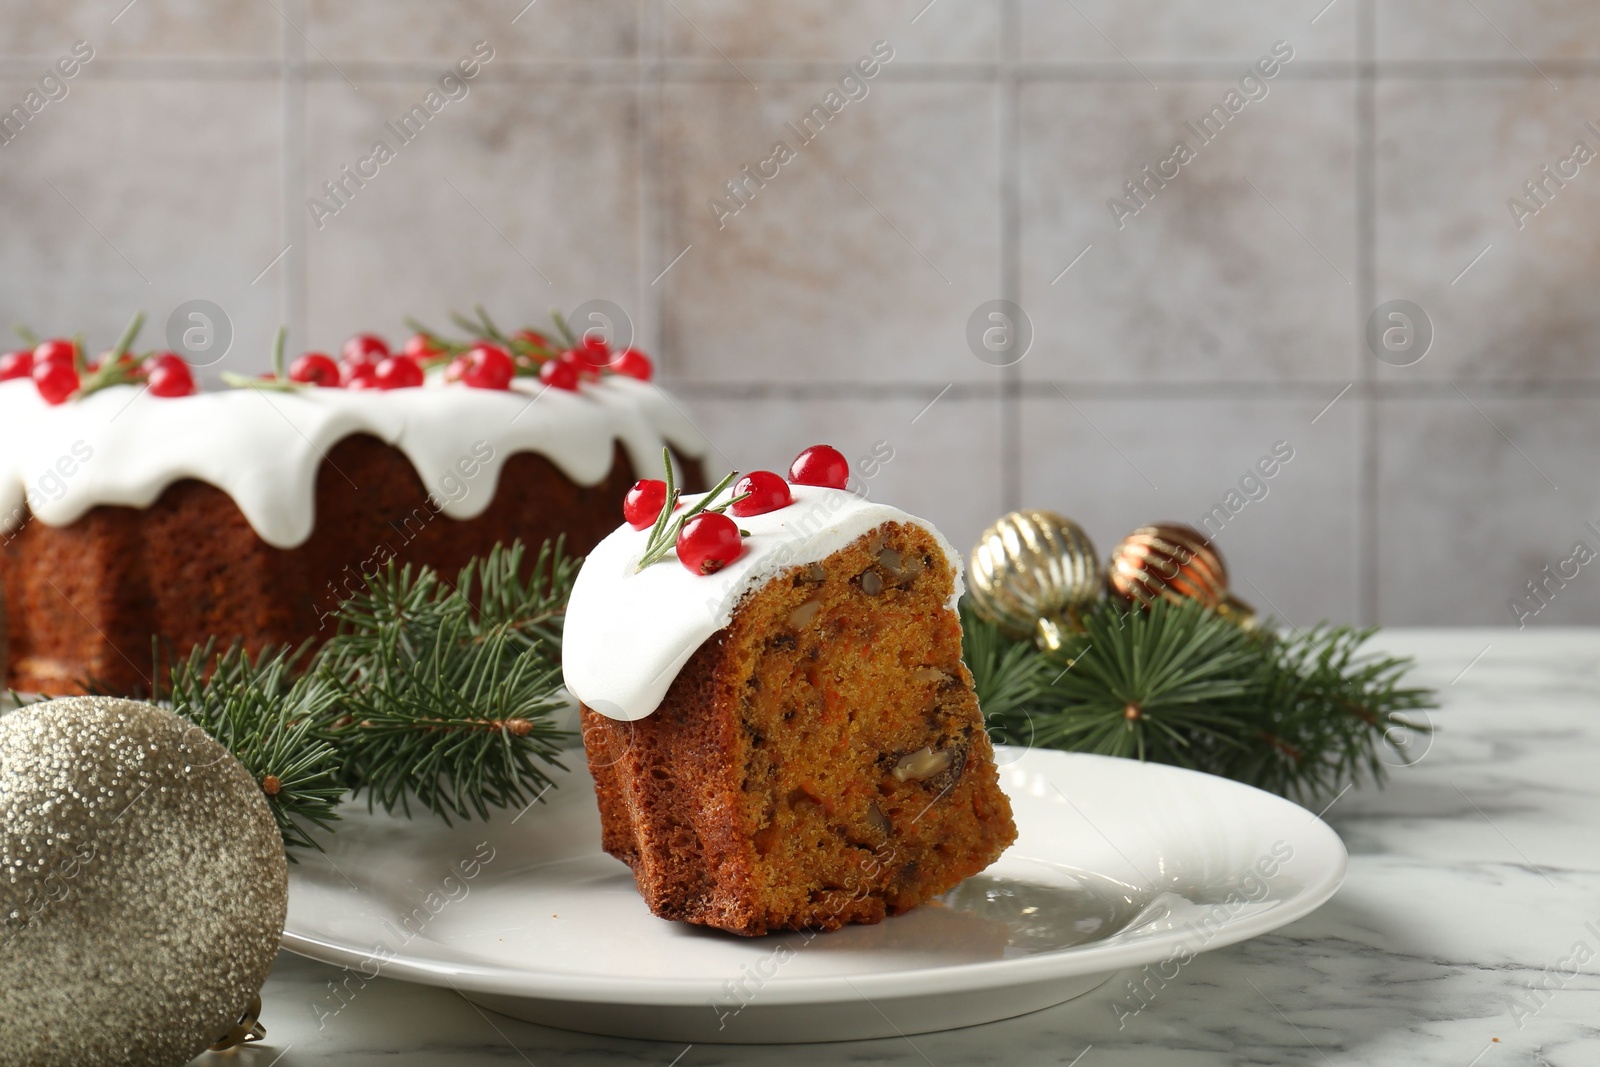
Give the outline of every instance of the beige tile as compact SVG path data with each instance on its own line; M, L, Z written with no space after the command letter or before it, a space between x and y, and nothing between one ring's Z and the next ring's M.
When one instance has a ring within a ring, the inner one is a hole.
M852 0L817 0L804 4L768 5L729 0L669 0L662 11L664 48L667 57L730 61L742 58L852 62L867 53L875 41L888 41L895 50L894 62L955 61L991 61L997 58L999 0Z
M645 0L539 0L525 7L526 0L469 0L441 3L430 0L309 0L307 36L330 60L455 62L481 40L493 46L501 62L531 59L612 59L633 57L639 48L640 16Z
M1348 60L1354 56L1356 2L1339 0L1324 9L1327 0L1299 0L1290 4L1269 0L1147 0L1020 0L1023 59L1124 63L1142 61L1228 61L1247 64L1266 52L1280 39L1293 45L1300 60Z
M1600 220L1600 162L1592 162L1548 197L1548 204L1518 226L1507 203L1513 196L1532 206L1521 186L1569 154L1578 139L1600 153L1600 137L1583 125L1586 118L1600 119L1600 108L1587 115L1583 103L1533 78L1475 81L1384 81L1377 87L1377 299L1407 299L1422 307L1434 326L1433 348L1414 367L1380 368L1387 379L1594 377L1599 373L1592 340L1600 326L1600 308L1578 281L1600 268L1600 249L1592 235Z
M1600 554L1600 539L1585 523L1600 525L1600 494L1593 477L1593 458L1600 450L1600 400L1550 398L1498 399L1472 395L1477 411L1464 399L1453 395L1437 400L1391 400L1381 404L1381 494L1379 559L1379 621L1389 624L1518 625L1519 615L1510 604L1526 595L1525 583L1543 579L1542 568L1568 559L1577 540ZM1593 623L1600 614L1600 563L1586 565L1563 587L1552 581L1549 605L1525 620L1528 627Z
M6 56L27 56L51 61L69 52L74 42L84 40L95 49L96 57L275 58L281 55L285 29L283 19L270 3L221 4L199 0L113 0L15 0L6 6L6 33L0 49ZM292 14L295 4L281 0L278 5Z
M1354 137L1354 89L1335 82L1287 81L1280 75L1206 144L1185 127L1228 99L1231 82L1199 82L1153 90L1139 82L1026 85L1021 105L1022 245L1021 303L1034 322L1036 346L1021 365L1028 377L1092 380L1271 380L1349 377L1357 364ZM1171 157L1181 137L1196 154L1130 217L1113 215L1112 197L1132 206L1124 184Z
M667 210L660 260L663 266L687 247L691 250L661 279L665 344L686 378L720 381L993 381L999 372L974 357L965 342L966 319L979 304L996 296L999 273L998 173L995 148L996 89L992 86L891 83L869 81L867 97L844 107L808 145L786 127L826 99L827 83L785 84L757 93L741 83L667 86L664 179ZM735 214L719 219L707 205L714 196L728 201L724 184L769 158L779 139L796 154Z
M91 347L109 346L135 310L144 309L150 319L140 343L163 346L166 318L182 301L205 298L221 306L232 321L235 338L230 361L264 350L283 313L281 267L251 284L283 247L279 157L282 104L276 85L211 83L201 93L190 83L148 81L113 83L82 80L61 100L47 105L0 154L0 215L6 237L0 244L0 323L25 322L41 333L86 332ZM0 100L20 99L27 86L0 82Z
M611 299L633 316L640 306L637 248L640 166L636 96L630 88L610 86L565 87L558 93L528 91L527 85L478 81L464 98L448 103L406 144L385 127L424 99L430 83L367 86L359 95L342 82L319 82L308 87L309 142L305 195L322 196L321 186L368 155L380 138L396 152L319 230L306 208L310 343L328 347L357 329L379 329L398 336L406 314L446 329L447 313L484 302L502 324L543 323L551 306L569 310L586 299Z
M929 408L930 396L889 399L848 395L827 399L689 399L684 406L717 448L715 455L724 469L771 469L783 473L801 449L821 442L839 448L850 460L859 480L874 456L890 456L864 484L871 497L932 521L959 551L966 552L983 528L1001 514L999 463L999 406L994 400L945 397Z
M1436 60L1459 59L1502 60L1520 64L1543 58L1593 58L1600 54L1600 9L1585 0L1475 0L1470 4L1453 0L1376 0L1376 38L1378 59ZM1539 77L1530 65L1529 74Z
M1357 436L1360 412L1356 403L1337 405L1314 424L1321 402L1221 400L1176 401L1071 400L1044 393L1023 402L1023 505L1057 510L1082 524L1104 557L1133 528L1154 521L1177 521L1200 528L1213 507L1237 504L1237 513L1208 527L1229 566L1236 594L1267 614L1276 610L1298 626L1322 620L1354 621L1357 609ZM1244 486L1260 498L1250 502L1239 484L1281 440L1294 452L1271 478Z

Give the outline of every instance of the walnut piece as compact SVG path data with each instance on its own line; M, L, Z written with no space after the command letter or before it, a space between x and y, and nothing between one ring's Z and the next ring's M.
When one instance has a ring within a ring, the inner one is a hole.
M953 754L948 751L935 751L928 746L904 757L898 762L892 772L897 781L920 780L931 777L949 768L953 762Z

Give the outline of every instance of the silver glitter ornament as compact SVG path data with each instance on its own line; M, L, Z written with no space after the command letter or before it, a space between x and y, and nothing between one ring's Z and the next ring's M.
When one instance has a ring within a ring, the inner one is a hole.
M103 1064L182 1065L230 1032L237 1037L241 1016L260 988L275 957L286 913L287 869L282 840L262 789L230 753L198 727L148 703L100 697L74 697L34 704L0 718L0 1067Z

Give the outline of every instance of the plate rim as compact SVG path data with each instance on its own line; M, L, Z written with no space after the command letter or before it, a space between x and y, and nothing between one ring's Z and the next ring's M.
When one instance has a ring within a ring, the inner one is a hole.
M770 981L762 986L759 1001L770 1006L817 1004L836 1000L843 984L862 996L894 1000L938 994L995 989L1105 973L1166 960L1186 935L1169 931L1136 941L1116 943L1092 942L1030 956L847 976L821 975ZM281 947L299 955L338 966L359 967L379 961L381 976L470 991L541 1000L663 1007L703 1008L721 993L705 978L649 978L561 974L466 962L447 964L399 953L387 958L325 938L289 930L287 917ZM1341 838L1320 816L1283 797L1237 781L1181 767L1089 753L1025 748L1011 766L1027 761L1091 761L1135 773L1152 773L1203 782L1202 788L1256 794L1252 802L1287 806L1306 813L1304 827L1293 843L1317 839L1331 861L1294 894L1271 908L1227 918L1194 956L1266 934L1313 913L1336 894L1348 873L1348 852ZM1009 749L997 746L997 755Z

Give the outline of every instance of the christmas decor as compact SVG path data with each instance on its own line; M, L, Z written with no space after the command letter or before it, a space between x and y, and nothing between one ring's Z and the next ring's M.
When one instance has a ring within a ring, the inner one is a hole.
M1164 523L1138 527L1113 549L1107 572L1111 588L1126 599L1147 605L1157 598L1172 600L1192 599L1244 625L1253 625L1254 610L1228 593L1228 574L1219 552L1200 531L1182 524Z
M155 699L218 740L255 781L288 848L318 847L312 832L334 825L337 805L346 794L367 795L369 803L409 814L413 802L444 818L488 817L490 807L525 806L550 784L541 764L562 766L553 714L565 706L558 666L563 611L578 567L558 543L544 545L529 568L521 543L497 547L449 581L428 568L387 566L332 616L337 635L313 656L280 647L252 656L236 646L221 652L203 645L175 663L164 663L157 648Z
M1078 614L1102 594L1103 576L1093 543L1077 524L1051 511L1011 512L984 531L972 553L967 583L974 612L999 625L1013 639L1031 635L1042 649L1060 648L1064 629L1078 626Z
M170 352L133 353L132 346L144 324L144 312L135 313L113 348L92 362L87 360L79 339L54 338L37 343L31 350L14 351L0 358L0 381L29 376L42 399L54 407L115 385L144 383L151 395L166 398L187 397L197 391L189 365L179 356ZM18 328L25 338L32 338L30 331Z
M1411 661L1362 651L1375 629L1323 626L1284 633L1255 627L1248 609L1227 595L1227 573L1219 555L1196 530L1172 524L1141 527L1113 550L1106 583L1115 595L1096 601L1092 548L1075 525L1057 516L1037 512L1009 514L983 535L971 558L970 596L964 606L964 650L991 732L1007 741L1169 763L1237 779L1309 804L1365 776L1382 783L1387 762L1406 762L1405 738L1430 726L1407 714L1436 705L1433 692L1401 684Z
M740 495L714 505L715 498L737 478L738 472L731 472L693 505L679 512L680 491L676 485L670 451L663 448L665 478L660 493L662 503L653 519L645 548L635 567L636 573L663 559L673 549L687 568L701 574L713 573L737 557L741 550L739 529L723 512L747 497ZM624 507L624 515L631 526L642 517L641 502L655 499L654 480L644 480L634 486ZM711 522L697 522L703 516Z
M100 697L74 697L34 704L0 718L0 958L0 1063L40 1067L105 1063L183 1064L212 1044L259 1036L249 1010L276 954L286 912L287 878L284 850L261 786L227 749L191 723L147 703Z

